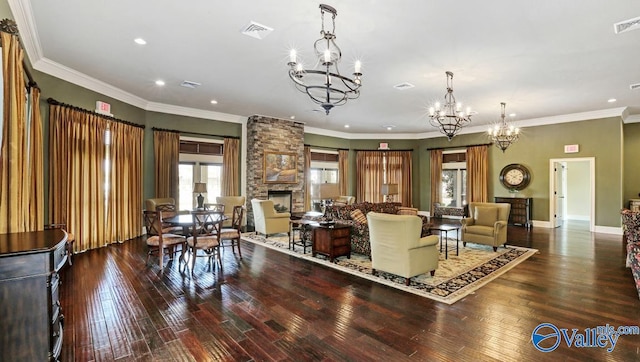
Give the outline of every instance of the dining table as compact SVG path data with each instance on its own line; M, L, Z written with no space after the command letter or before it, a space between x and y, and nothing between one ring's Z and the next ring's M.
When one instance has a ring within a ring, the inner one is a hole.
M183 229L183 235L188 236L191 234L190 231L194 224L193 215L190 213L186 213L182 214L178 214L174 216L162 219L163 222L172 226L181 226ZM228 217L221 213L217 213L211 216L214 223L221 223L228 219Z

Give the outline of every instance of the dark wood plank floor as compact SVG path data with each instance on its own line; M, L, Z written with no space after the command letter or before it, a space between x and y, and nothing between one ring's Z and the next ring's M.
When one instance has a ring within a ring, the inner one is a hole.
M548 322L562 328L582 330L602 325L620 326L640 324L640 303L630 271L624 267L624 250L620 236L590 233L576 223L560 229L535 228L530 232L518 227L509 227L509 239L512 244L536 248L541 252L454 305L443 304L348 275L261 247L243 243L243 260L238 260L228 247L223 254L223 268L211 273L204 260L198 260L194 277L177 264L170 264L161 275L157 265L145 267L146 247L143 238L75 255L73 267L64 269L61 302L65 316L62 361L267 361L420 360L490 361L593 360L624 361L640 360L640 335L621 336L611 354L600 348L569 348L563 343L553 352L541 353L531 344L531 333L538 324Z

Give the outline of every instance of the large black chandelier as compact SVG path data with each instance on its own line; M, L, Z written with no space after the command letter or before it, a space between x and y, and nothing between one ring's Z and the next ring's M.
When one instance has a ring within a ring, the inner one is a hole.
M502 102L501 105L501 121L494 126L488 129L488 135L490 140L499 148L504 152L508 147L519 139L520 130L507 122L505 118L506 103Z
M442 105L437 101L434 106L429 108L429 121L431 125L439 129L442 134L446 135L449 141L457 134L460 132L461 128L471 122L470 108L468 106L466 114L462 109L462 103L457 103L453 93L453 89L452 85L453 79L453 73L449 71L446 72L447 80L447 92L444 97L445 101Z
M314 46L317 61L315 69L304 69L303 65L297 61L297 54L295 50L291 50L288 65L290 66L289 75L300 92L307 93L310 98L324 109L327 115L333 107L345 104L350 99L358 98L360 94L359 90L361 86L361 62L356 60L354 68L353 79L344 76L340 74L338 67L342 55L340 49L335 42L335 19L337 15L336 9L328 5L320 4L321 16L322 21L321 38L315 41ZM324 18L325 12L331 14L332 26L331 31L325 30Z

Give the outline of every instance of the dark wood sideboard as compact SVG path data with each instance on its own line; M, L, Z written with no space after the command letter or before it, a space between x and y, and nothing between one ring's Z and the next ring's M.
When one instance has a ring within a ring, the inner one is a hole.
M67 235L61 228L34 232L0 234L0 361L59 361L62 347L63 333L62 321L63 317L59 301L60 270L67 260Z
M497 203L507 203L511 204L511 208L508 223L512 225L519 225L528 228L532 227L531 211L532 207L532 198L506 197L495 197L494 200Z

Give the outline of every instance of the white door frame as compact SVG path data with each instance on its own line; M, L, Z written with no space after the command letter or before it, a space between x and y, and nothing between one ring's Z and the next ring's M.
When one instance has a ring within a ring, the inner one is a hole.
M550 159L549 168L549 219L551 228L556 228L555 219L553 216L555 212L555 201L554 194L555 186L554 163L559 162L570 162L585 161L589 163L590 206L591 204L590 213L589 230L595 233L595 157L586 157L582 158L562 158Z

